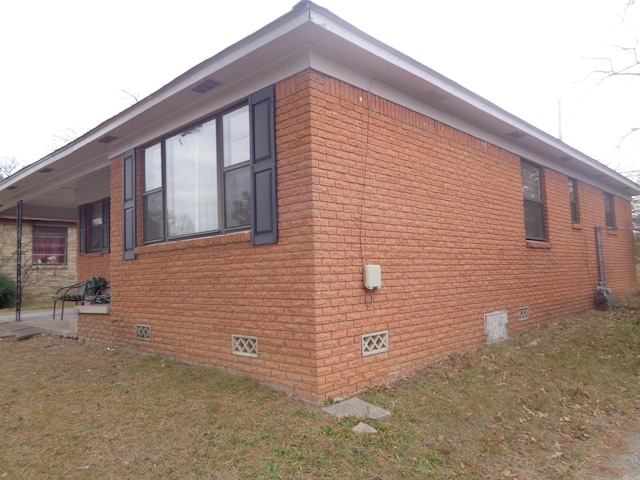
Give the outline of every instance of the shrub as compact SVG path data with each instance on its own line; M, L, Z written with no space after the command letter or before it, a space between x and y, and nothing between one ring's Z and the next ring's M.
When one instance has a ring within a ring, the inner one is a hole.
M16 300L16 285L15 281L5 274L0 272L0 308L7 308L14 307Z

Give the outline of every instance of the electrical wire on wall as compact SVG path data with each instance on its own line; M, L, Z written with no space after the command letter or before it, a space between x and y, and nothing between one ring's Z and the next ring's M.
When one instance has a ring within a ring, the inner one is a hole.
M361 196L361 203L359 211L359 249L361 264L364 267L368 263L364 253L364 242L363 238L364 222L364 213L366 201L366 191L369 174L370 136L370 126L372 103L372 92L373 78L370 83L368 91L366 93L366 102L363 106L366 108L365 135L365 150L363 170L363 176ZM373 304L375 289L365 288L365 304L367 307ZM360 96L360 102L363 103L364 98Z
M363 213L365 206L366 196L366 190L369 171L370 134L370 125L371 99L372 95L371 92L373 80L371 80L369 91L366 92L367 98L366 107L366 121L365 125L366 129L365 134L365 147L363 179L362 186L360 211L359 212L359 248L360 258L363 265L367 263L364 256L363 235ZM363 97L360 97L360 101L363 102Z

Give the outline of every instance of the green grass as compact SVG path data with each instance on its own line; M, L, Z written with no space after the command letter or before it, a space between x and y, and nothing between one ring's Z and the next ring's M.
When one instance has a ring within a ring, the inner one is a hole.
M357 436L351 432L359 420L349 418L338 420L323 413L319 407L304 404L252 381L222 373L218 369L183 364L160 356L143 356L45 335L22 341L0 339L2 366L0 385L0 478L41 479L81 478L102 479L399 479L539 479L581 479L601 468L603 452L621 438L627 428L640 428L636 418L640 395L640 297L619 304L616 312L594 311L573 316L554 325L535 327L526 333L471 354L453 356L408 379L365 392L360 397L393 413L389 422L368 421L379 433Z

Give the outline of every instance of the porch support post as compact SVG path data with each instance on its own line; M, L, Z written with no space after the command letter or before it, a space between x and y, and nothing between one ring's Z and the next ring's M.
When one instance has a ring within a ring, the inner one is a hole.
M22 223L23 203L21 199L17 204L17 214L16 218L17 226L17 249L16 282L16 322L21 322L22 283Z

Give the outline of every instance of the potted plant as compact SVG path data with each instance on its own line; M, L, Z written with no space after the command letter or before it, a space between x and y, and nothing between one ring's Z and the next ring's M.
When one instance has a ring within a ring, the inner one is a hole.
M91 304L95 302L95 298L99 295L104 295L108 282L104 277L92 277L84 282L84 287L83 304Z

